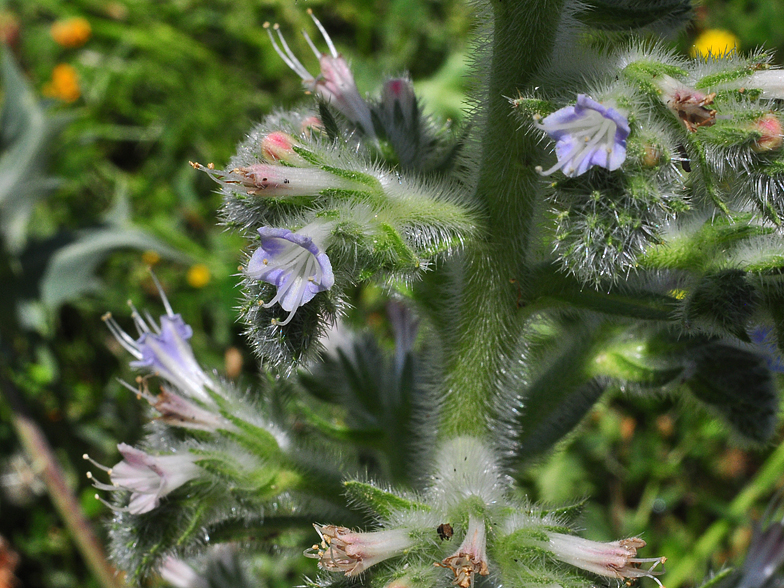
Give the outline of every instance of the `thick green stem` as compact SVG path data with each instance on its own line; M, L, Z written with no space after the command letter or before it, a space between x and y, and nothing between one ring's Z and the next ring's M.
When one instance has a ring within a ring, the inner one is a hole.
M447 438L462 434L483 435L501 383L501 374L513 359L520 331L518 313L520 287L515 282L528 255L533 233L532 229L535 212L541 205L540 181L534 169L538 151L536 138L520 130L508 100L530 85L552 46L562 4L562 0L497 0L494 4L493 33L484 110L481 114L481 162L478 171L476 198L483 205L485 238L468 252L463 261L459 298L450 311L461 320L453 326L445 339L447 358L446 395L439 434Z

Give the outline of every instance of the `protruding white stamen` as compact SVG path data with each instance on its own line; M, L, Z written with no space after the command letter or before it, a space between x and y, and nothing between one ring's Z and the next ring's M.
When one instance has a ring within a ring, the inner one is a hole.
M311 17L314 22L321 33L330 51L331 57L337 58L339 54L338 53L329 35L326 30L320 22L313 13L312 9L308 9L308 13Z

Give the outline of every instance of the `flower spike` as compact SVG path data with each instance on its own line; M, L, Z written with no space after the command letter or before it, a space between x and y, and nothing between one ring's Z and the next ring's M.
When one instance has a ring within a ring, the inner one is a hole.
M538 165L536 169L540 174L547 176L560 169L566 176L575 177L583 174L594 166L603 167L611 171L617 170L626 159L626 139L631 131L627 119L615 109L598 103L586 95L579 94L576 105L562 108L543 119L538 115L534 116L534 125L556 141L555 151L559 162L545 172Z

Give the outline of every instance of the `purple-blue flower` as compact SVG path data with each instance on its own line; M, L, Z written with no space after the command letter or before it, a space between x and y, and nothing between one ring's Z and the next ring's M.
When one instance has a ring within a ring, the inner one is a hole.
M287 318L276 324L283 325L288 324L298 308L311 300L317 293L330 289L334 283L334 276L329 258L324 251L324 241L330 235L331 225L324 223L313 223L296 232L283 228L263 227L258 230L261 240L261 247L254 252L248 264L247 273L250 277L276 286L277 294L263 306L267 309L277 303L289 314Z
M181 315L173 313L172 308L156 280L166 311L160 320L159 327L147 312L144 319L132 305L132 317L140 337L135 339L123 330L110 314L106 314L103 319L117 340L136 359L129 364L135 368L143 369L168 381L190 398L211 404L212 400L205 388L215 389L215 384L204 372L196 360L188 340L192 337L193 332L190 326L185 323Z
M535 125L556 141L555 149L558 163L544 172L540 166L536 168L541 175L549 175L560 169L569 177L580 176L593 166L600 166L612 171L618 169L626 159L626 140L630 132L630 128L627 119L613 108L605 106L580 93L576 105L562 108L543 119L535 115Z

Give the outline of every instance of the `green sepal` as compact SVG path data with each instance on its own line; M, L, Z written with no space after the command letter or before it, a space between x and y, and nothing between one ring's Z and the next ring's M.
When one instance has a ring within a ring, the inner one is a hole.
M373 194L359 190L344 189L338 188L327 188L319 192L319 194L325 196L333 198L337 200L342 200L356 202L372 202L373 198Z
M539 512L542 517L549 515L559 520L573 521L582 515L587 500L586 496L575 503L549 508L542 508Z
M754 123L764 114L757 111L748 111L734 115L732 120L718 119L714 125L697 128L695 138L705 143L725 148L730 147L750 147L763 135L754 127Z
M252 424L233 415L225 411L221 411L222 416L228 420L237 427L237 431L222 429L218 431L220 435L233 441L261 459L274 461L279 460L282 454L276 439L270 432L263 428Z
M347 180L365 185L376 191L381 191L381 186L379 180L375 177L369 174L352 170L343 169L327 165L321 165L319 169L326 171L334 175Z
M225 452L200 449L191 451L199 457L197 465L212 474L225 480L224 488L232 494L256 503L265 503L275 498L284 492L296 487L301 480L301 476L295 472L288 470L282 470L269 463L250 468L227 456Z
M318 105L319 117L323 125L329 139L334 142L341 139L341 135L339 126L333 114L325 102L319 101Z
M430 507L420 502L402 497L367 483L352 480L344 482L347 499L385 518L390 517L395 511L412 510L430 511Z
M737 216L732 219L717 217L705 223L694 233L669 239L664 245L655 245L648 248L637 260L640 267L652 269L676 269L690 271L707 270L726 257L717 254L752 238L773 233L775 229L749 223L747 218Z
M695 85L695 89L707 89L746 78L761 69L768 69L767 64L768 59L764 54L760 54L757 59L743 64L736 68L727 70L712 74L704 75Z
M314 166L318 166L322 165L323 161L312 151L304 147L297 145L293 145L292 148L295 153L296 153L310 164Z
M683 78L687 76L686 70L672 65L651 61L643 60L631 63L625 67L622 71L623 76L628 80L636 84L644 92L658 97L662 91L654 80L658 77L665 75L675 78Z
M510 99L510 103L516 112L522 119L527 120L536 115L546 117L557 109L556 105L549 101L540 99L519 97L520 98Z
M380 223L380 230L385 238L382 242L380 238L376 247L377 251L391 250L395 253L395 258L394 262L396 269L413 270L418 270L421 266L421 261L411 249L407 245L395 228L387 223Z

